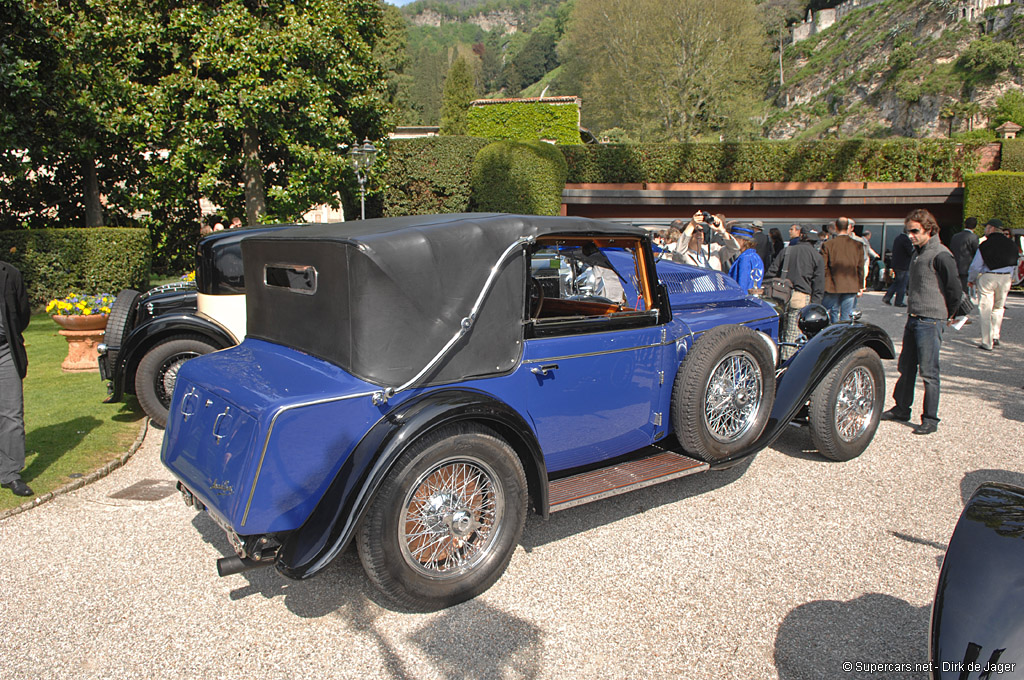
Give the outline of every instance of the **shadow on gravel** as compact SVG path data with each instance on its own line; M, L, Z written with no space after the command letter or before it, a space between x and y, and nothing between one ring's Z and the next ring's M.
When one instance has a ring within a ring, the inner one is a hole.
M539 675L543 634L541 629L526 621L495 608L480 599L475 599L439 613L406 638L408 642L417 646L429 657L439 677L457 680L468 677L515 677L532 678ZM254 570L226 578L249 581L247 585L231 590L230 597L233 601L256 595L266 598L284 597L285 606L298 617L313 619L329 616L340 617L377 646L387 666L387 678L415 678L424 676L424 669L404 663L402 651L377 621L388 610L397 612L367 580L355 550L349 549L342 553L324 570L310 580L292 581L280 575L272 568ZM197 515L192 524L219 554L211 554L211 570L217 557L232 554L232 550L222 530L206 515Z
M779 627L776 638L774 660L780 680L817 680L821 678L928 678L925 670L902 672L870 670L866 664L923 664L927 662L927 638L931 605L916 607L903 600L881 593L869 593L851 601L817 600L798 606L789 613Z
M975 347L976 339L955 338L951 341L944 341L944 350L948 345L954 352L943 352L941 359L942 389L944 393L968 393L1000 407L1004 418L1024 423L1024 353L1018 348L1005 346L994 352L984 352ZM957 377L969 378L971 382L967 384L958 383Z
M562 511L551 515L547 522L534 514L529 516L520 543L527 552L537 547L616 522L625 518L671 503L682 502L731 484L742 476L753 461L752 456L742 460L735 466L725 470L704 472Z

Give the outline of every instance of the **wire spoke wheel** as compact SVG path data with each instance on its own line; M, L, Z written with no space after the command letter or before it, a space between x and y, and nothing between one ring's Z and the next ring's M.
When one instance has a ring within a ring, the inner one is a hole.
M713 438L721 442L731 442L743 436L753 425L760 407L761 397L764 391L762 374L757 362L747 351L739 350L727 354L713 369L704 400L704 419L709 432Z
M500 529L503 492L494 472L480 461L451 460L442 462L421 476L413 486L403 505L405 511L401 529L401 544L403 557L413 569L428 577L442 578L463 573L487 556Z
M180 368L188 359L200 356L200 352L186 351L171 356L162 364L156 377L154 387L159 401L165 408L169 407Z
M875 383L870 373L864 366L859 366L848 374L841 385L835 408L835 422L838 435L845 442L852 442L863 434L870 425L875 397Z

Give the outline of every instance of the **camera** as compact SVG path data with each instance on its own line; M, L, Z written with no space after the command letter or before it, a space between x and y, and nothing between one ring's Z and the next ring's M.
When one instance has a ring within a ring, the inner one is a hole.
M700 216L702 221L708 224L714 224L714 216L710 213L706 211L700 211Z

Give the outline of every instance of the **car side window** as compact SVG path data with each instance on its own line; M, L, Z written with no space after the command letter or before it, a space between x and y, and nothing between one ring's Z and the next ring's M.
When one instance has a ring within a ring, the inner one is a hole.
M658 321L642 257L641 242L635 238L540 238L531 253L527 295L526 320L530 337L589 333L654 324Z

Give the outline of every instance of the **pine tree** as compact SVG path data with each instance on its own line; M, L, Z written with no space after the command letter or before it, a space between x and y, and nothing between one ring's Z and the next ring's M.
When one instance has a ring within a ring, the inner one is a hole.
M473 74L469 66L460 55L451 65L443 87L440 132L445 135L464 135L467 131L467 113L470 102L479 97L475 86Z

